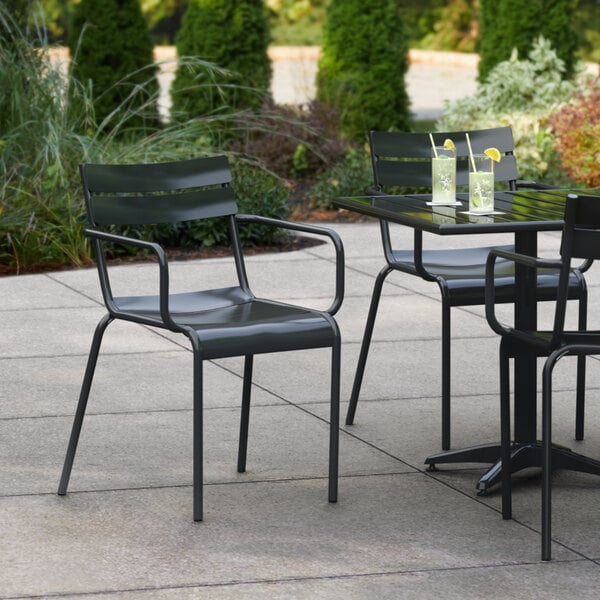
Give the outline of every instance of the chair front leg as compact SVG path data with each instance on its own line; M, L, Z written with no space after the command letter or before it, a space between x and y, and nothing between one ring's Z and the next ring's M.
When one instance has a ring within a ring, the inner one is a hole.
M329 477L328 496L329 502L337 502L338 490L339 448L339 420L340 386L341 346L339 334L335 338L332 348L331 383L330 414L330 431L329 454Z
M192 342L193 352L193 515L194 521L203 521L203 361L197 338L194 336L189 336Z
M580 441L584 439L585 398L586 359L586 355L579 355L577 358L577 372L576 395L576 408L575 439ZM586 330L587 326L587 299L588 301L587 287L583 285L582 294L579 300L579 311L578 326L580 331Z
M253 367L253 355L245 356L243 383L243 387L241 411L240 424L240 431L238 451L238 460L237 471L241 473L246 471L247 448L249 428L249 419L251 396L252 377Z
M451 309L442 294L442 346L441 350L442 356L442 367L441 371L442 385L442 413L441 417L442 425L441 444L443 450L449 450L451 442L451 353Z
M551 560L551 486L552 464L552 372L557 358L557 354L552 354L546 361L543 371L542 408L542 521L541 525L542 529L542 545L541 554L542 560L547 561Z
M346 418L346 425L353 425L357 403L361 388L368 354L382 289L385 279L392 270L387 264L378 274L375 283L362 342L356 371Z
M113 321L113 317L108 314L101 319L96 328L92 342L77 407L70 438L66 454L61 477L58 490L58 495L64 495L66 494L83 421L99 353L104 332L109 324Z
M502 515L503 519L507 520L512 518L512 480L511 447L510 396L510 380L509 355L506 345L505 339L502 339L500 346L500 410L501 432L502 502Z

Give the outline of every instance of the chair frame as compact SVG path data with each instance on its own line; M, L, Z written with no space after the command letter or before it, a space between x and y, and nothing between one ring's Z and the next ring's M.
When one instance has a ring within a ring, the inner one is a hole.
M228 219L233 254L240 290L253 297L246 272L242 245L239 238L238 225L258 224L327 237L335 249L335 296L330 306L324 311L305 309L329 323L332 340L312 345L305 339L293 344L290 339L285 350L331 347L331 396L329 442L328 498L330 502L337 502L338 484L340 366L341 339L338 326L333 316L342 305L344 293L344 249L339 235L331 229L254 215L239 214L230 185L231 177L226 157L220 156L172 163L160 163L145 165L80 165L80 171L90 226L83 233L92 240L98 269L101 290L107 310L95 329L58 489L59 496L66 494L103 336L109 324L114 320L119 319L181 333L189 339L193 354L193 517L195 521L203 520L203 360L228 356L244 356L243 384L237 468L238 472L244 472L246 467L253 361L254 354L279 350L263 350L261 340L249 341L244 353L221 351L207 355L198 329L182 323L171 307L174 296L170 294L169 265L165 252L159 244L100 230L101 226L134 222L144 223L185 220L215 216L210 211ZM151 317L139 310L132 311L124 310L113 296L104 246L108 242L149 250L156 258L159 272L158 295L151 298L159 307ZM181 197L169 196L163 205L146 209L141 201L136 207L137 197L130 201L132 206L121 220L118 203L124 199L105 197L94 206L96 192L124 192L111 182L112 175L122 184L130 176L134 182L144 181L141 192L182 190L191 182L197 187L205 185L218 188L210 191L218 198L213 203L211 195L207 206L191 206ZM156 188L156 181L163 181L160 187Z

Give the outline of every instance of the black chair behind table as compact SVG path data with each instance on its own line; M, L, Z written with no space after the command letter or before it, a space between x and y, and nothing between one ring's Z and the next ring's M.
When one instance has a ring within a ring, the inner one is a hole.
M570 195L567 200L563 235L559 260L541 259L496 249L491 251L487 262L486 285L486 315L491 328L502 336L500 347L501 429L502 463L509 464L512 446L510 436L510 384L509 359L523 352L533 353L537 356L547 357L543 368L542 391L542 560L551 560L551 475L553 469L562 467L597 474L600 462L577 455L564 448L552 448L552 375L554 367L561 358L568 355L586 356L600 353L600 331L565 331L565 318L571 274L571 259L600 259L600 205L598 197ZM495 314L496 291L494 282L496 265L499 259L538 269L559 269L558 293L554 313L553 329L546 331L523 331L499 322ZM511 469L502 469L502 517L509 520L512 516ZM576 455L579 459L577 468L572 465Z
M58 492L62 496L66 492L101 342L106 327L116 318L181 333L189 338L193 352L193 474L194 520L202 520L203 452L203 360L233 356L245 356L238 461L238 472L245 472L253 359L255 354L316 348L332 348L329 450L329 501L335 502L337 497L339 406L340 334L334 315L342 304L344 289L344 258L342 242L336 233L328 229L238 213L228 162L225 156L169 163L136 165L82 165L80 169L90 226L85 233L93 240L103 297L108 312L98 324L92 343ZM334 246L336 255L335 298L327 310L319 311L255 297L249 286L238 228L248 224L257 224L327 236ZM230 269L238 282L236 286L174 294L170 291L169 266L163 249L156 243L125 237L106 231L115 225L174 223L205 218L221 218L228 222L234 260ZM156 294L151 296L114 297L104 247L107 242L145 249L155 255L158 263L159 281Z
M423 231L414 230L414 250L393 249L389 223L382 219L380 223L383 248L386 263L377 276L373 291L346 419L348 425L353 424L383 284L387 276L393 271L399 271L424 278L439 285L442 299L442 424L441 445L443 450L450 449L451 349L451 307L484 305L485 263L491 246L438 250L423 250ZM395 186L431 188L431 141L428 134L370 131L369 138L375 189L374 194L393 193ZM495 182L505 182L508 189L515 190L519 187L545 187L531 182L519 181L511 127L501 127L492 129L469 131L473 152L482 153L486 148L496 147L502 155L501 162L494 167ZM457 157L457 186L468 185L468 149L465 132L440 132L433 135L436 144L442 145L447 137L455 143ZM498 279L497 302L512 302L514 293L514 265L509 261L500 261L497 267ZM587 309L585 280L579 271L574 271L569 281L569 298L579 299L580 326L585 327ZM538 296L540 300L550 300L556 297L558 274L546 272L538 278ZM578 434L583 435L583 409L581 405ZM583 378L584 364L581 360L581 382ZM584 403L582 390L580 402ZM507 250L514 247L504 246Z

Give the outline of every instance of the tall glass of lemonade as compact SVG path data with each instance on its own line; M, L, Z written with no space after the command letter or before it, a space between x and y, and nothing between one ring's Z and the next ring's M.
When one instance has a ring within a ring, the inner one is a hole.
M432 202L435 204L454 204L456 201L456 152L453 144L444 143L444 146L435 146L432 150L433 154L432 159Z
M494 212L494 181L493 160L485 154L474 154L472 157L469 175L469 212L484 214Z

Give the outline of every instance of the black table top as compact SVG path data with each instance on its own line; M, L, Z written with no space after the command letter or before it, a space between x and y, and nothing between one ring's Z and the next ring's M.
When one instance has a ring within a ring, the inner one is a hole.
M381 195L346 197L334 199L335 206L370 216L409 226L440 235L529 231L542 231L561 230L563 226L564 205L568 193L577 193L600 196L600 189L568 189L534 190L523 189L518 191L495 192L494 215L468 215L468 193L457 193L457 199L463 206L431 206L431 194Z

